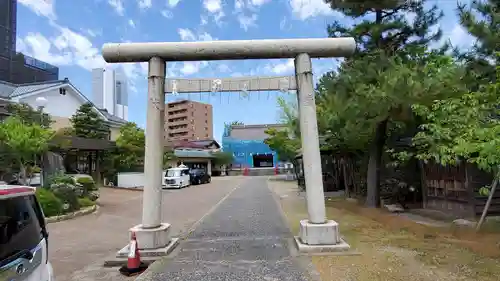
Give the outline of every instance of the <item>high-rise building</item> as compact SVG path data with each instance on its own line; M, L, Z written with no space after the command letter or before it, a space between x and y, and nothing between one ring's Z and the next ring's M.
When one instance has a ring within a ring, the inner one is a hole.
M98 108L105 109L110 114L125 120L128 120L128 91L126 75L122 72L118 72L113 69L107 68L97 68L92 70L92 90L94 103Z
M16 53L16 35L17 13L17 0L0 0L0 80L16 84L20 84L38 82L54 81L59 79L59 68L26 55Z
M168 141L183 140L187 141L206 140L213 139L213 110L212 105L188 100L182 100L178 101L172 102L166 104L165 113L165 130L164 139Z

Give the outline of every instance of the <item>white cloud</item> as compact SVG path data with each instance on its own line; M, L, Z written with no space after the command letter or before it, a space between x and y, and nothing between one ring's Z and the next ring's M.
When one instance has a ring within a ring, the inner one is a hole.
M181 40L186 41L197 41L195 40L204 41L210 41L217 40L217 39L212 37L209 33L205 32L198 34L198 36L192 31L189 29L179 28L178 31L179 37L180 35Z
M219 67L217 67L219 72L226 73L231 71L231 68L226 64L222 63L217 66Z
M250 0L250 3L255 6L260 6L266 3L270 2L270 0Z
M247 31L249 27L256 27L257 15L258 14L253 14L250 16L245 16L244 14L240 14L238 17L238 21L240 25L240 27L246 31Z
M200 18L200 25L202 26L207 24L208 22L207 18L202 15Z
M163 16L168 19L171 19L173 17L173 13L171 11L167 10L162 10L161 12L162 16Z
M200 34L198 38L199 38L200 41L210 41L217 40L217 39L212 37L209 33L205 32L201 34Z
M92 37L94 37L102 35L102 30L98 30L86 29L82 29L80 30Z
M258 18L258 9L263 5L270 2L270 0L235 0L234 12L237 16L238 21L240 25L240 27L246 31L251 27L257 27L256 22Z
M178 31L179 37L180 35L181 40L188 41L192 41L196 40L196 37L192 31L188 29L179 28Z
M140 9L147 9L152 7L152 0L138 0L138 5Z
M123 16L124 14L124 7L123 0L108 0L108 4L113 8L118 15Z
M93 46L91 41L86 37L65 27L56 26L57 31L59 31L58 35L50 39L39 33L30 33L24 38L20 38L21 41L19 45L24 53L46 62L60 66L63 65L77 65L85 69L89 70L93 68L102 67L106 64L98 49Z
M214 19L217 24L219 24L221 19L225 16L223 9L221 0L203 0L203 5L204 9L214 16Z
M456 24L452 30L447 35L449 36L443 36L444 38L449 39L451 44L455 47L462 48L468 48L472 46L474 42L474 38L459 24Z
M72 63L72 55L69 53L61 53L54 49L50 41L40 33L30 33L25 37L20 39L17 44L19 48L19 51L31 56L35 57L40 60L44 61L50 64L58 65L59 66L64 65L68 65Z
M136 27L135 22L131 19L129 19L128 24L133 28L135 28Z
M204 0L203 3L204 8L211 13L217 13L221 11L222 11L222 5L221 0Z
M291 26L291 22L290 24L287 18L288 17L284 17L280 22L280 30L290 30Z
M329 4L325 3L324 0L288 0L289 4L292 9L292 13L297 17L302 20L312 17L323 15L329 16L332 15L338 16L342 16L342 14L338 12L334 11L330 8Z
M196 73L198 73L201 69L206 67L208 64L208 62L206 61L197 61L195 62L185 62L184 61L183 66L180 70L181 73L185 75L190 75Z
M168 0L168 6L170 6L172 8L176 7L180 1L181 0Z
M56 20L56 15L54 7L55 1L56 0L19 0L18 2L31 10L38 15L46 17L52 20ZM1 1L5 1L7 0L3 0Z
M284 62L275 64L269 64L265 66L265 70L269 71L275 74L280 75L293 73L295 67L294 65L294 61L293 59L289 59Z

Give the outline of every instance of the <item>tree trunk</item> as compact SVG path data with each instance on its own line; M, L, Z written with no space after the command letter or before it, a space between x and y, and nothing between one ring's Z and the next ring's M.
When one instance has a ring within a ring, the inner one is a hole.
M376 128L375 135L373 142L370 146L369 155L369 159L367 171L367 194L366 203L365 203L367 207L376 208L380 206L380 173L382 158L383 151L386 139L386 131L388 120L389 119L385 119L378 124Z
M495 176L489 196L485 205L480 219L476 227L476 231L479 231L485 219L488 212L488 210L491 204L491 202L496 191L500 175L500 170Z

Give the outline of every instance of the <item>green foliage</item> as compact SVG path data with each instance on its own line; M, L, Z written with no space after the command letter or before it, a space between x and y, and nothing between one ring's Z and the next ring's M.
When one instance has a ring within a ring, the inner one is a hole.
M82 197L84 198L78 198L78 203L82 208L94 206L96 204L95 201L92 200L86 197Z
M109 127L106 122L106 121L101 118L91 103L86 103L81 106L73 116L72 116L70 120L73 126L74 132L75 135L82 138L99 139L108 139L110 133L109 131Z
M77 184L81 186L82 188L82 192L81 197L94 197L90 195L92 194L91 193L98 190L98 189L93 179L88 177L82 177L77 179Z
M415 113L423 119L422 130L415 135L413 142L417 149L417 158L425 160L431 160L444 165L453 165L464 159L486 171L497 173L500 165L500 120L497 116L500 116L500 81L483 86L479 91L463 94L463 95L435 101L430 106L418 105L413 106Z
M51 116L38 110L33 109L32 107L27 104L23 103L9 103L7 106L7 111L13 116L15 116L20 119L24 123L30 125L36 124L43 128L47 129L51 127L52 121Z
M57 198L59 198L63 204L64 213L65 212L72 212L80 209L80 205L79 205L77 192L75 190L73 186L69 185L54 185L51 190Z
M462 26L476 39L472 50L463 52L456 50L460 57L465 59L469 69L476 74L471 82L475 88L475 83L478 79L485 79L485 81L493 81L496 77L495 65L500 65L500 57L494 53L499 51L500 41L500 2L497 0L483 0L481 1L475 0L469 5L458 3L458 13L460 20Z
M164 148L163 161L163 166L164 168L168 168L170 162L178 158L175 155L174 151L168 148Z
M51 188L52 185L57 184L74 185L75 183L74 178L61 172L59 172L52 175L52 176L45 181L45 187L47 188Z
M109 152L105 155L104 168L109 177L116 172L133 171L142 170L145 151L145 135L144 130L132 122L129 122L120 128L120 135L116 141L116 146L114 150ZM165 148L163 155L163 161L165 168L169 162L176 159L174 152L171 149Z
M3 164L4 165L20 167L21 177L24 183L26 183L29 169L29 167L35 165L37 158L44 152L48 150L50 141L54 135L52 131L34 123L29 124L24 122L19 118L12 115L0 124L0 150L2 153L4 161L10 161Z
M220 151L219 152L215 152L211 154L215 157L213 160L215 165L227 165L233 163L234 159L233 153Z
M425 46L432 42L440 39L441 35L441 31L431 32L431 28L442 18L443 13L439 11L435 5L426 10L426 1L406 1L386 0L382 1L366 0L362 1L356 0L325 0L333 9L355 19L361 19L359 22L351 27L346 26L337 21L328 26L328 33L330 37L353 37L356 41L361 52L356 55L363 56L374 51L376 52L383 51L389 55L397 54L400 55L411 53L413 47L421 46ZM411 13L416 15L411 23L406 16Z
M144 130L140 128L134 122L129 122L120 128L120 135L116 141L116 149L114 154L115 168L119 170L128 170L139 165L142 165L142 161L144 156L145 148L145 137Z
M296 138L290 138L288 130L278 130L274 128L268 128L265 132L269 137L264 140L264 143L268 145L271 149L277 153L280 161L288 161L293 162L298 153L298 151L300 148L300 139Z
M50 217L60 215L63 213L63 205L62 201L55 196L54 193L49 190L45 188L38 188L36 191L36 195L37 199L41 206L45 216Z

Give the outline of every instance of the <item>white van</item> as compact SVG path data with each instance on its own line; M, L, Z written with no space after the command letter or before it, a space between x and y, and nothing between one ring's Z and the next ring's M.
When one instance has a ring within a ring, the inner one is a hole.
M176 168L172 168L168 169L165 173L163 186L167 188L177 188L179 189L190 185L190 177L189 168L183 165L180 166Z
M54 281L53 269L48 259L48 234L43 212L36 198L33 187L6 185L0 185L0 281Z

